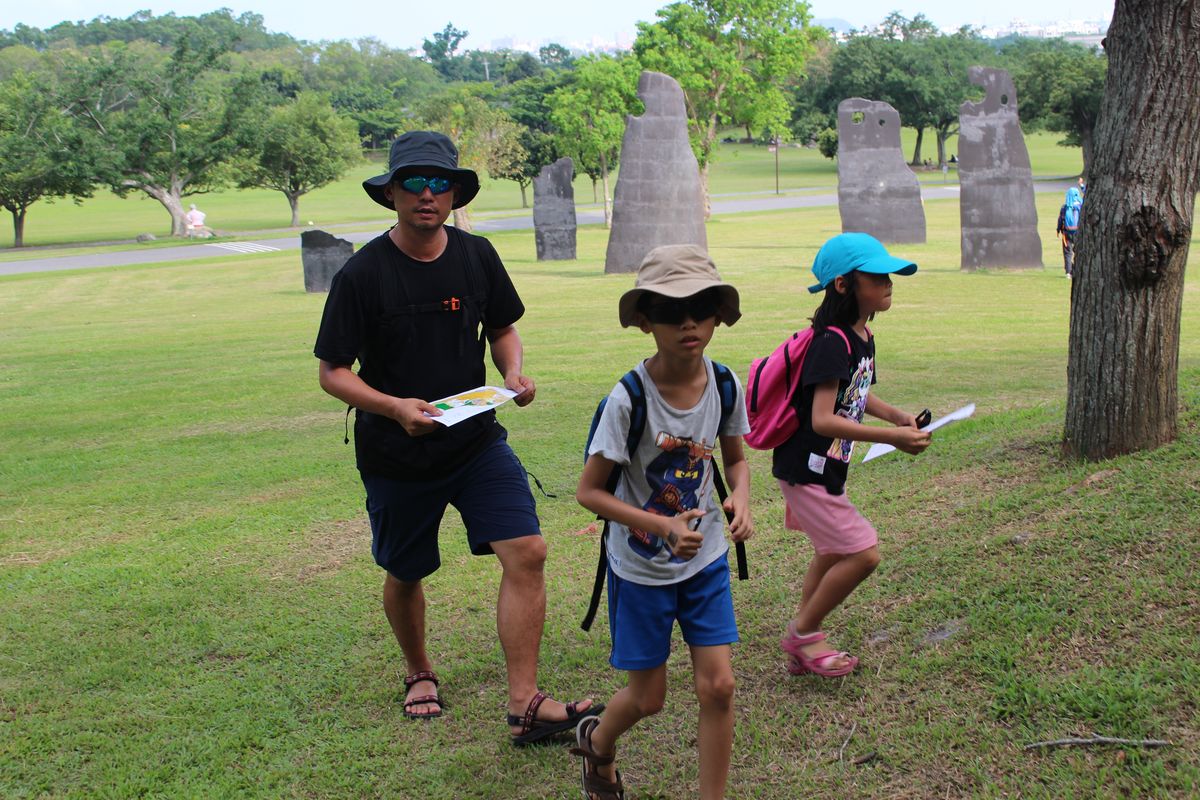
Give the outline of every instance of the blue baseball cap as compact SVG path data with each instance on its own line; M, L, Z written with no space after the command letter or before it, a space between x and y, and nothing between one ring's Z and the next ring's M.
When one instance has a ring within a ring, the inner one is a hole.
M856 232L841 234L830 239L820 248L813 262L812 270L819 283L809 287L809 293L816 293L825 289L836 277L845 275L856 270L869 273L911 275L918 270L916 263L889 255L882 243L869 234Z

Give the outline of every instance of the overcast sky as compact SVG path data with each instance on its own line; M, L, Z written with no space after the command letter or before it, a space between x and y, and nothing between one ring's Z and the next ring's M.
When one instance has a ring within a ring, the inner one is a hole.
M470 34L463 47L483 50L500 38L547 39L563 42L586 42L594 36L612 41L620 34L633 36L637 20L652 21L656 10L668 4L665 0L608 0L568 3L557 0L458 0L454 2L427 2L339 0L317 4L292 0L257 0L250 6L230 0L155 2L151 0L42 0L20 3L15 0L0 1L0 29L12 30L18 22L44 29L64 20L89 20L99 15L122 18L147 8L157 15L173 12L180 16L195 15L228 5L236 14L250 9L262 15L269 30L287 33L304 40L377 38L393 47L420 48L421 41L450 22ZM926 0L920 3L865 0L850 3L833 0L813 0L810 7L815 18L842 18L859 28L873 25L895 9L908 18L922 12L943 30L953 30L964 24L999 26L1018 18L1031 23L1076 19L1110 19L1114 3L1110 0L1068 0L1052 3L1036 0L1009 0L992 7L954 0Z

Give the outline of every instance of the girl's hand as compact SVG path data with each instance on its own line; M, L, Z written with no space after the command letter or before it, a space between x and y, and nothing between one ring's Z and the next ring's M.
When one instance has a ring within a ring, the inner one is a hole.
M688 560L697 554L703 542L703 534L696 530L692 530L691 525L693 521L698 519L704 515L704 511L697 509L691 509L667 520L668 529L666 534L661 537L666 543L672 554L684 560Z
M891 430L892 445L906 453L913 455L918 455L928 447L931 441L931 432L921 431L913 427L898 427Z
M734 542L743 542L750 538L754 532L753 522L748 504L731 495L723 503L724 510L732 514L733 518L729 523L730 536Z
M898 410L892 419L893 424L898 427L905 427L918 428L916 416L912 414Z

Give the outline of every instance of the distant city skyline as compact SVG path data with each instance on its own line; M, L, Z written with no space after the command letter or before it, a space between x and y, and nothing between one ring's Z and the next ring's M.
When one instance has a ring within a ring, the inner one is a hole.
M0 28L11 30L19 23L44 29L63 21L87 21L101 15L122 19L146 8L156 15L194 16L228 6L236 15L248 11L262 15L266 29L311 41L374 37L392 47L420 50L422 41L451 23L470 34L461 46L465 49L493 49L506 40L513 49L531 49L531 44L555 42L583 49L598 49L614 44L627 47L635 35L637 21L653 21L657 10L669 4L662 0L610 0L602 3L573 5L564 13L561 3L550 0L511 0L507 3L479 0L462 0L452 5L429 4L400 6L344 0L333 7L286 0L257 0L252 8L214 0L172 0L166 3L143 0L43 0L35 4L6 3L0 14ZM953 31L966 24L1001 30L1017 19L1036 25L1070 20L1109 20L1114 4L1100 0L1074 0L1054 6L1032 0L1012 0L997 7L970 6L955 0L928 0L922 3L899 3L889 0L846 3L833 0L814 0L809 7L815 19L842 19L855 28L873 27L894 10L910 18L921 12L942 30Z

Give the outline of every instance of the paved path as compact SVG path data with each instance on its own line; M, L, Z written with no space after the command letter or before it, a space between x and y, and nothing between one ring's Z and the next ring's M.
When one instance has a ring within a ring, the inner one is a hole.
M119 266L188 260L226 255L242 255L300 249L300 239L297 235L283 238L217 242L162 248L37 258L0 263L0 275L87 268ZM712 200L712 213L716 215L837 205L837 191L816 194L798 195L749 194L738 196L718 196ZM481 233L532 228L532 211L517 215L490 219L482 218L472 221L474 230ZM958 184L923 184L922 195L925 200L950 199L959 196ZM389 223L383 219L377 231L334 234L353 243L363 243L382 233ZM603 223L603 212L594 208L577 211L577 221L579 225ZM1074 181L1043 181L1035 183L1035 192L1064 192Z

